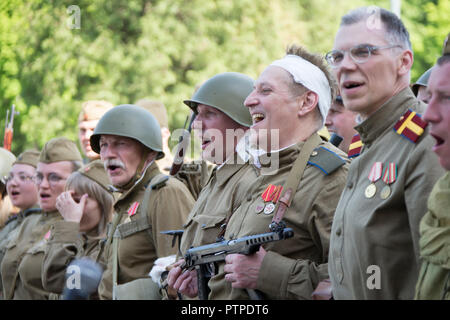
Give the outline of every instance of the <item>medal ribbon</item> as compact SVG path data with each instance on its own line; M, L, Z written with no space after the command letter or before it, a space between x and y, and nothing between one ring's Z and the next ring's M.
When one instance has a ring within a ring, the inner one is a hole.
M397 175L397 167L395 163L391 162L385 167L382 180L388 185L391 184L396 181Z
M372 167L369 174L369 180L374 183L375 182L381 178L382 172L382 162L375 162L372 166Z
M283 188L281 185L277 186L270 184L269 185L261 196L262 198L265 202L270 202L268 201L275 203L277 202L281 194L281 192Z

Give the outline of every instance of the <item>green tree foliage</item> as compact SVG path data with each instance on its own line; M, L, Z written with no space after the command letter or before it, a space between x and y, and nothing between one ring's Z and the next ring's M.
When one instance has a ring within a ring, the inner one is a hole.
M115 104L132 103L143 97L161 100L168 109L171 129L181 127L189 110L181 101L191 96L196 86L217 73L228 71L243 72L255 78L269 62L282 56L287 45L293 43L302 44L314 52L324 53L331 49L340 18L347 11L358 6L372 4L367 0L314 0L281 0L265 1L243 0L116 0L47 1L5 0L0 5L0 115L3 120L7 110L13 102L21 114L15 120L13 150L16 154L31 146L41 148L46 141L55 136L64 136L76 140L77 118L82 102L89 99L105 99ZM403 17L410 31L415 51L414 79L433 64L440 51L444 37L450 29L446 13L450 10L449 0L430 1L411 0L403 3ZM74 28L75 16L68 8L74 3L80 8L80 29ZM377 5L389 8L389 0L378 1ZM0 129L3 133L4 124L1 120Z

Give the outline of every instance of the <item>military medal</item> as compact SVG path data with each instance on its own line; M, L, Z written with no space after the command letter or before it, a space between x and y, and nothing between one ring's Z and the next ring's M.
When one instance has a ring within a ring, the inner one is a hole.
M382 180L386 185L382 190L380 194L381 199L386 199L390 196L391 192L391 189L389 185L396 181L397 173L397 167L395 163L391 162L385 167L383 174Z
M258 198L257 202L255 203L254 208L255 213L259 214L259 213L263 212L264 208L265 208L265 204L263 200L260 199L262 198Z
M381 178L382 172L382 162L375 162L372 166L372 167L369 174L369 179L372 183L365 189L365 194L366 198L372 198L376 193L377 189L375 185L375 182Z
M264 210L262 211L267 215L272 214L275 208L275 204L278 200L281 194L282 189L281 185L277 186L270 184L266 189L261 196L264 201ZM258 205L255 207L255 211L256 211L260 208ZM261 212L260 210L258 213Z
M275 204L271 202L267 204L264 209L264 214L270 215L268 214L270 214L274 211L275 207Z

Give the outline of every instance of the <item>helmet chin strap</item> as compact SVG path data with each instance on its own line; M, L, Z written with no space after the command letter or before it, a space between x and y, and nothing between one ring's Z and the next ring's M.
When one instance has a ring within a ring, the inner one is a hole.
M127 190L129 189L136 184L136 182L140 180L141 179L143 174L147 168L152 162L153 164L154 158L146 167L145 164L148 160L148 157L151 151L147 148L145 148L140 162L133 177L131 178L129 182L122 186L120 186L121 191L122 190Z

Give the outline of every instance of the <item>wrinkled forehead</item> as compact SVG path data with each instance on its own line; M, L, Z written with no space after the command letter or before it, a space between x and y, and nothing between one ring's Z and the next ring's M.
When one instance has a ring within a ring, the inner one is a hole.
M292 76L287 71L280 67L276 66L268 66L260 75L255 82L255 86L267 85L280 86L286 85L293 81Z
M349 25L344 25L339 28L335 38L334 45L334 50L347 50L357 45L366 44L377 46L386 45L389 43L386 39L386 33L383 26L381 22L378 24L363 20L363 21Z

